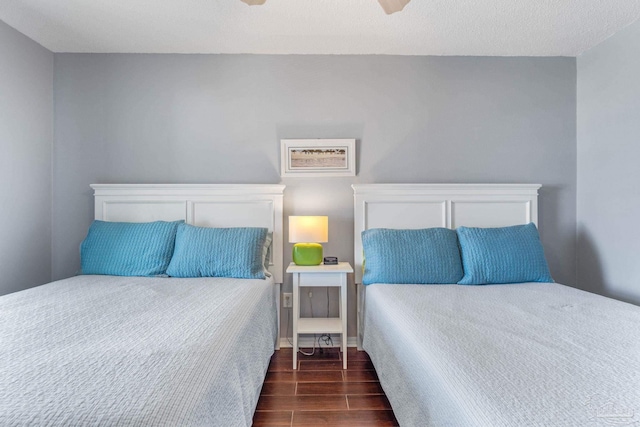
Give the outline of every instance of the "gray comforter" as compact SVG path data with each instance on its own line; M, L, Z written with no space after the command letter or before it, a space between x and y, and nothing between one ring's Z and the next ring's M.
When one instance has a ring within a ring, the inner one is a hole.
M528 283L524 284L473 286L445 285L369 285L366 290L364 349L369 353L398 420L402 426L489 426L631 426L640 425L640 308L558 284Z
M189 279L80 276L0 297L0 426L42 425L53 426L103 425L108 426L251 426L252 416L273 348L276 332L275 300L271 281L216 278Z

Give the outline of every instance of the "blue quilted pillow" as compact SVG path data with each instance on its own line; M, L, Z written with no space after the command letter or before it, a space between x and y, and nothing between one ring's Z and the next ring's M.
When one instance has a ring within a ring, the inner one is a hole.
M464 277L457 283L465 285L500 284L507 283L540 282L553 282L544 254L537 228L532 222L530 224L499 228L475 228L461 227L457 229L464 269Z
M368 229L362 233L362 240L365 260L364 267L363 284L381 283L404 284L455 284L463 277L463 272L458 245L456 231L444 228L414 229L380 229Z
M145 223L108 222L96 220L91 224L87 236L80 246L82 274L91 275L140 276L155 276L164 274L172 257L177 227L184 221L168 222L160 221Z
M167 275L175 277L225 277L255 279L265 279L265 259L268 251L264 249L268 238L268 230L264 228L207 228L182 224L178 227L174 254L167 270Z

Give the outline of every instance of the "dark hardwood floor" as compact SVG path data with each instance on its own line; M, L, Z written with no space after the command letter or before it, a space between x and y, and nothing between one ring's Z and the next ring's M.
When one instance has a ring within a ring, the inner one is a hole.
M275 352L272 358L254 417L254 426L394 426L398 425L387 399L379 383L378 378L368 355L353 348L348 349L348 370L342 370L341 355L338 348L325 348L323 353L316 352L314 356L299 355L297 372L292 369L292 349L286 348Z

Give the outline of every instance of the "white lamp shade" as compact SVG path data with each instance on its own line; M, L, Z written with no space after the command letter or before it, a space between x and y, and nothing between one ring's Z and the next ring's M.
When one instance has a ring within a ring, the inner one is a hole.
M289 216L289 243L323 243L328 242L328 216Z

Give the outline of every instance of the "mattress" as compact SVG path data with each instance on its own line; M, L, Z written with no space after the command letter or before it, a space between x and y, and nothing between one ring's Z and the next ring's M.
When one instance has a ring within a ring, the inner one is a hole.
M640 308L558 284L527 283L519 284L476 286L444 285L371 285L366 288L363 347L370 355L399 423L404 426L563 426L640 425Z
M193 278L187 279L96 276L79 276L1 297L0 305L0 426L76 426L91 425L120 426L250 426L276 337L276 309L272 281L222 278Z

